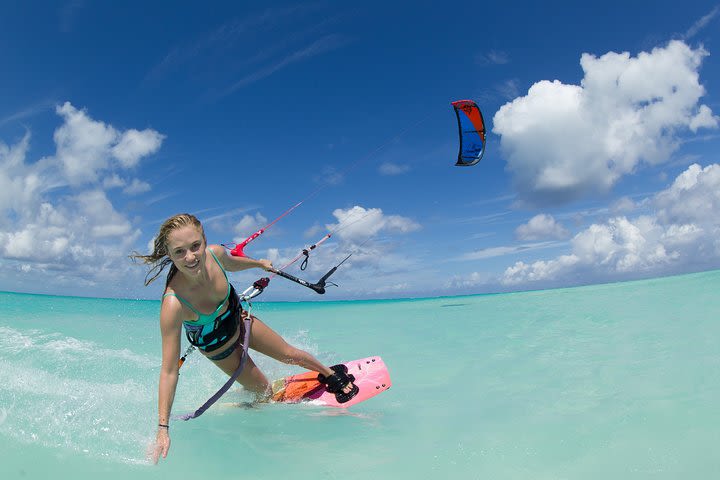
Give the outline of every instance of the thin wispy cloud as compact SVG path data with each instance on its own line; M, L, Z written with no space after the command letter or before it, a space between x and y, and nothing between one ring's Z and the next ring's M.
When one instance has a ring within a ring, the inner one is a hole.
M297 6L286 8L274 8L265 10L255 15L240 19L233 19L223 24L211 31L197 38L192 42L174 47L163 59L160 63L153 67L147 75L145 80L156 79L163 76L170 71L193 61L198 58L211 54L216 55L220 52L225 52L236 44L243 36L252 34L259 31L264 31L281 21L298 15L313 7L303 6Z
M493 103L499 100L506 101L510 101L519 96L521 92L519 80L512 78L499 83L495 83L491 88L486 87L474 93L472 97L481 104ZM486 119L492 118L491 112L485 112L484 110L483 114Z
M396 175L400 175L409 171L410 171L410 167L407 165L389 162L381 164L378 170L381 175L391 176Z
M318 37L322 30L331 25L346 17L346 14L338 14L313 23L310 27L304 29L296 32L285 32L285 36L281 38L277 38L273 37L273 43L265 45L254 54L244 59L241 65L248 65L257 64L282 54L290 49L294 46L302 43L308 39Z
M17 122L34 116L39 113L47 111L51 109L55 106L56 102L50 101L43 101L23 109L0 119L0 126L2 126L13 122Z
M687 40L693 37L708 25L720 12L720 5L716 5L710 12L699 19L685 32L683 38Z
M495 89L501 97L507 100L512 100L520 95L520 90L519 83L517 79L509 79L502 83L495 86Z
M509 211L505 211L501 212L478 216L474 216L458 218L450 219L447 221L450 223L460 223L489 224L493 223L502 218L514 212Z
M507 195L503 195L487 199L479 200L471 202L471 205L476 206L485 205L504 202L515 199L517 195L513 194L509 194Z
M231 94L241 88L267 77L288 66L340 48L347 44L347 39L337 34L329 34L315 41L303 49L296 51L275 62L247 75L239 80L219 94L216 98L221 98Z
M552 248L567 244L569 242L549 241L544 242L530 243L520 245L492 247L478 250L464 254L454 259L458 261L479 260L517 254L535 250Z
M500 65L509 63L509 57L507 53L502 51L491 50L491 51L477 55L476 59L476 63L483 66L488 65Z
M209 217L206 217L202 220L205 222L215 222L227 218L235 216L249 212L258 208L257 206L249 206L251 207L246 207L234 209L220 214ZM195 213L198 214L202 213L203 211L199 211ZM213 209L207 209L206 211Z

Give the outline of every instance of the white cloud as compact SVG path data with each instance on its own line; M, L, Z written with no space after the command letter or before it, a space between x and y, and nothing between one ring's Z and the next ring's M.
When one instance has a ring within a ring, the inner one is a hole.
M407 172L411 169L408 165L404 165L388 162L386 162L380 165L379 170L380 174L389 176L392 175L399 175Z
M130 266L127 257L140 233L123 213L119 212L100 187L107 189L125 186L126 182L110 170L123 166L110 150L119 134L113 127L89 118L85 112L76 109L68 102L56 109L64 122L55 130L56 155L27 162L30 140L29 132L16 145L8 146L0 141L0 258L15 262L18 282L33 285L40 281L38 274L49 278L48 285L91 285L99 278L110 280L129 274ZM100 174L107 171L108 175L102 181L86 185L99 180ZM142 182L136 181L134 189L142 189Z
M666 46L631 57L629 53L608 53L600 57L583 53L580 62L585 75L580 85L570 85L555 81L542 80L531 86L527 94L501 107L494 117L494 132L501 136L501 145L520 197L527 202L538 204L558 204L590 194L607 191L623 176L631 173L642 163L657 164L667 161L678 146L678 134L684 130L695 131L700 128L718 128L718 119L707 106L698 103L705 91L699 81L699 70L702 60L708 53L702 48L693 49L679 41L672 41Z
M523 240L561 239L568 236L568 231L559 223L555 219L552 215L542 214L538 214L531 219L525 224L519 226L515 232L518 239Z
M710 12L699 19L688 29L684 36L685 39L688 39L694 36L709 24L720 12L720 6L715 6Z
M132 182L123 189L123 192L129 195L136 195L147 192L151 190L151 186L146 182L142 181L138 179L133 179Z
M344 180L344 174L333 167L329 166L330 167L323 167L320 173L314 177L315 181L324 185L337 185L341 184Z
M635 210L638 205L630 198L626 197L622 197L611 204L610 210L615 213L629 212Z
M336 232L336 235L345 241L356 244L360 243L382 231L388 233L408 233L420 229L420 225L408 218L397 215L385 215L381 209L377 208L366 209L360 206L355 206L348 209L337 209L333 211L333 215L338 220L337 224L326 225L328 230Z
M549 260L542 260L531 263L518 262L505 270L502 281L505 285L517 285L535 282L567 282L580 275L587 281L600 279L604 280L623 279L645 274L678 273L700 268L712 268L720 265L720 182L720 165L715 164L702 168L695 163L676 178L672 185L646 202L654 213L633 218L618 215L602 223L595 223L576 235L571 242L572 252Z
M238 223L233 228L233 229L237 236L232 240L237 243L244 241L248 237L267 224L267 219L258 212L254 215L244 215Z
M4 258L60 264L70 264L85 263L93 258L102 249L99 242L106 239L122 245L129 245L139 236L139 231L134 231L129 221L121 214L117 212L102 191L89 191L70 198L65 202L57 206L44 202L33 217L11 229L0 231L3 247L0 251Z
M40 202L38 197L47 184L41 173L39 162L33 165L25 165L25 157L29 149L30 134L26 133L22 139L14 146L8 146L0 141L0 229L10 224L11 218L26 215L38 208Z
M64 124L55 131L54 137L57 148L56 157L62 166L67 179L73 186L96 181L101 173L113 166L124 168L134 167L142 157L154 153L160 148L164 136L151 129L141 131L131 130L120 132L111 126L89 117L85 111L77 109L68 102L56 108L56 112L64 118Z
M391 278L394 270L408 271L415 260L398 253L399 243L387 238L395 234L405 234L418 230L421 226L407 218L397 215L387 215L379 208L365 208L358 205L348 209L336 209L332 212L338 222L324 226L332 235L319 249L312 252L306 275L325 273L348 255L353 254L343 265L343 275L359 278L377 277L380 273L379 265L383 265L382 274L387 285L404 283L406 276L401 274L398 278ZM268 251L266 255L278 265L284 265L299 254L302 249L310 245L306 244L280 250ZM357 292L371 293L359 284ZM383 240L376 237L381 233L385 234ZM321 240L313 235L312 241Z
M124 236L130 234L132 228L130 222L121 214L117 212L103 191L97 190L83 192L71 199L74 206L73 210L81 222L91 225L89 231L93 237L115 237Z
M303 236L305 238L312 238L320 234L320 233L325 231L323 226L319 225L316 224L309 228L304 231Z
M103 188L108 190L114 188L121 188L126 186L127 182L118 175L116 174L111 175L104 178L102 184Z
M481 249L466 253L456 258L456 260L465 261L476 260L480 260L497 257L504 256L541 249L557 247L560 243L552 241L546 241L544 242L538 242L519 245L490 247Z
M670 187L656 196L655 205L659 208L658 215L661 220L666 223L705 223L714 220L720 222L720 165L713 164L703 168L697 164L693 164L677 177Z
M128 168L135 167L142 157L155 153L158 151L165 137L156 131L148 129L143 131L139 131L134 129L130 129L122 134L119 139L117 144L112 147L112 153L114 157L118 159L123 167Z
M488 65L500 65L509 63L509 55L505 52L492 50L486 53L477 55L476 59L476 63L483 66Z
M445 288L450 290L481 286L484 282L485 284L489 279L489 275L478 272L473 272L464 276L455 276L445 283Z

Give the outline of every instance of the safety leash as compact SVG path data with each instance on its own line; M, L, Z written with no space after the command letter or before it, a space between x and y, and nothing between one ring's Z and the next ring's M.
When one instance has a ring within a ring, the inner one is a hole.
M226 393L237 379L242 372L247 361L248 355L248 350L252 320L249 312L243 311L244 316L243 320L245 332L242 344L242 352L240 362L238 367L225 384L200 407L194 412L176 417L177 419L186 421L200 416Z

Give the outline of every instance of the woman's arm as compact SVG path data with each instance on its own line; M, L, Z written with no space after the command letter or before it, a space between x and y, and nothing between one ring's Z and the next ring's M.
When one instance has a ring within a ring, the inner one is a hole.
M257 260L247 257L237 257L228 255L224 247L217 245L210 245L209 247L227 271L239 271L254 268L260 268L267 271L272 270L272 261L265 259Z
M180 355L180 345L182 324L181 317L182 306L176 297L166 297L163 301L161 309L160 320L162 343L162 363L160 372L158 394L158 422L157 439L153 459L156 464L161 454L164 459L167 455L170 447L169 424L170 416L178 379L178 363Z

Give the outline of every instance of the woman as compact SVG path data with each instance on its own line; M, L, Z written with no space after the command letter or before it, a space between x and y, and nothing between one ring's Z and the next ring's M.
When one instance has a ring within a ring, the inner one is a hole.
M256 260L245 257L234 257L227 255L224 248L218 245L207 245L203 227L197 218L189 214L179 214L166 220L155 239L153 252L149 255L132 254L132 258L154 266L146 277L146 286L157 278L166 266L170 265L161 306L160 323L162 342L162 363L159 381L157 439L152 459L157 462L159 456L166 457L170 446L169 427L170 415L178 378L182 326L185 326L188 340L228 375L232 375L240 364L243 350L241 343L245 332L240 315L245 315L233 287L229 282L226 272L257 268L273 271L270 260ZM319 373L318 378L341 402L351 399L359 391L346 372L336 366L328 368L311 355L288 344L276 333L254 316L250 316L251 320L249 347L284 363L294 364ZM259 400L267 399L272 392L269 381L251 359L247 357L245 366L237 380L245 388L255 393Z

